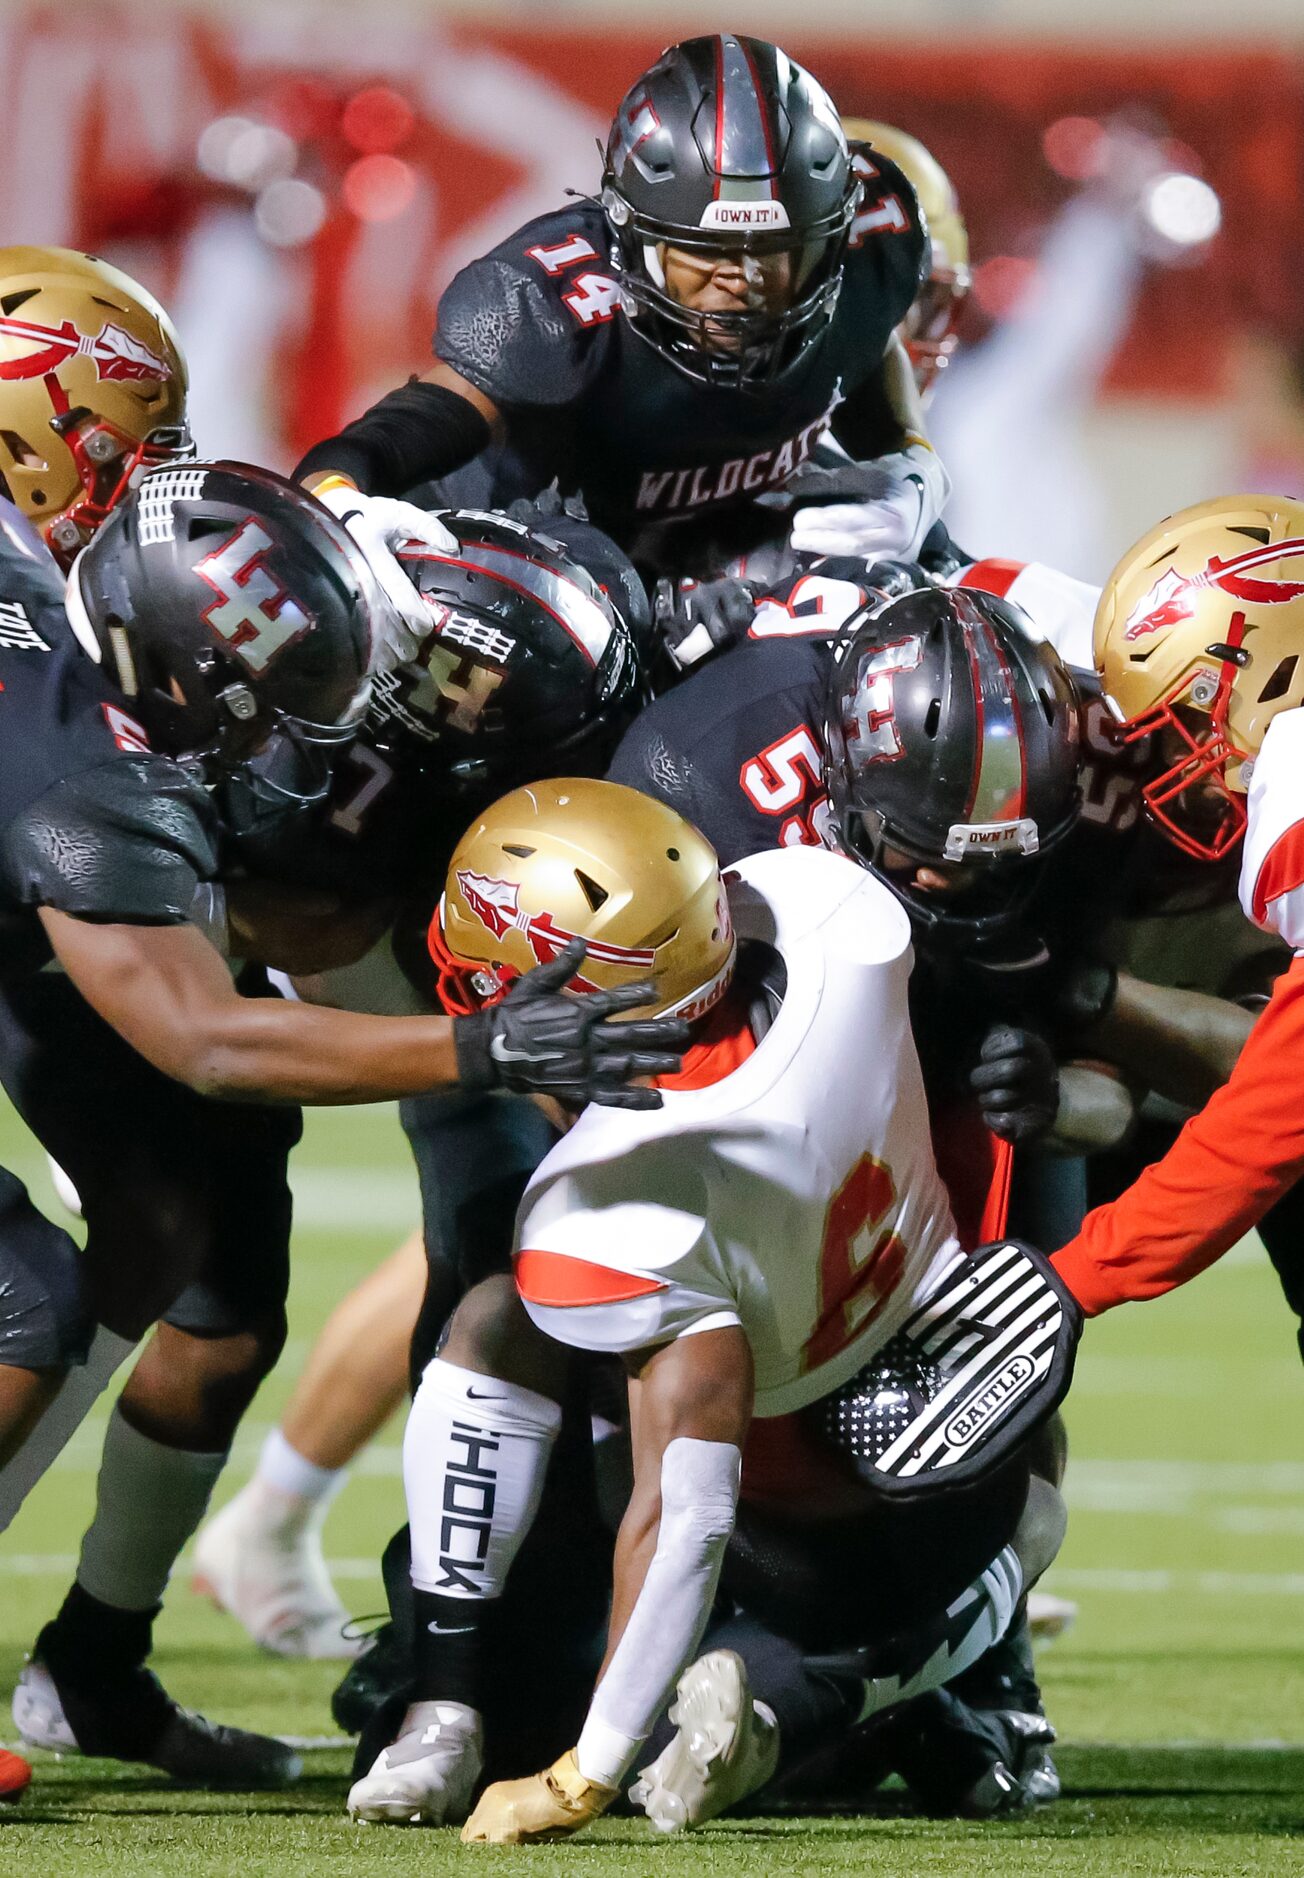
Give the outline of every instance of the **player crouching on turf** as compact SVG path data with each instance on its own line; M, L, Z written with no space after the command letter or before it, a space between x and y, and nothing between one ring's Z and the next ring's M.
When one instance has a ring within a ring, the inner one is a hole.
M665 1083L664 1123L611 1129L590 1109L535 1173L519 1214L516 1285L490 1279L465 1300L415 1399L404 1451L420 1629L474 1640L482 1605L498 1596L536 1507L560 1413L551 1391L562 1346L623 1357L630 1376L636 1483L618 1540L608 1653L578 1745L540 1776L489 1788L463 1837L509 1843L573 1832L610 1805L704 1633L734 1520L743 1448L753 1416L787 1416L831 1397L888 1346L936 1371L933 1388L886 1403L872 1476L879 1492L959 1486L1001 1462L1065 1389L1076 1322L1035 1255L1003 1245L965 1259L931 1151L925 1099L907 1016L910 922L894 895L851 861L813 848L759 854L730 871L726 897L713 851L681 816L618 785L566 780L509 795L472 828L455 855L430 939L448 1006L498 997L520 970L576 932L589 944L587 972L607 983L655 972L658 1010L692 1014L696 1037L680 1076ZM448 1819L465 1809L480 1772L480 1715L421 1687L398 1738L350 1793L350 1810L363 1819ZM980 1563L1000 1555L1005 1622L1025 1578L1045 1569L1063 1528L1052 1488L1029 1492L1026 1463L1005 1526ZM938 1595L940 1609L966 1593L970 1572Z

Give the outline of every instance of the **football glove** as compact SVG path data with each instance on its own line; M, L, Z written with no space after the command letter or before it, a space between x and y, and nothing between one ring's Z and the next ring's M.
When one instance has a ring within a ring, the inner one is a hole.
M673 665L680 671L688 670L716 651L725 649L743 639L755 614L756 600L753 588L740 579L725 577L705 582L661 580L656 585L653 603L654 623L660 642Z
M648 981L578 996L563 989L584 962L584 941L576 939L547 964L536 967L515 981L503 1001L454 1024L460 1084L469 1089L497 1088L550 1095L575 1108L591 1102L636 1109L659 1108L662 1099L659 1090L628 1086L637 1079L677 1071L690 1034L686 1022L666 1017L619 1023L604 1020L649 1002L656 993Z
M603 1813L616 1796L618 1789L589 1782L579 1771L574 1750L567 1751L547 1770L527 1778L495 1783L486 1789L461 1834L462 1843L518 1844L567 1837Z
M1053 1123L1059 1102L1059 1079L1055 1059L1047 1043L1035 1032L1000 1023L989 1030L981 1046L978 1062L967 1078L988 1128L1002 1140L1018 1145L1035 1139Z
M916 439L903 450L854 465L857 499L818 501L821 475L828 481L828 496L834 496L846 472L799 471L791 483L792 493L808 502L794 513L790 535L791 547L799 553L852 556L868 560L889 557L913 560L942 511L950 491L950 479L938 456L928 445Z
M402 500L366 495L345 483L326 481L312 492L341 522L357 544L390 604L382 619L374 621L369 671L382 674L417 658L434 625L429 607L395 556L397 549L408 543L420 543L446 555L458 553L457 539L434 515Z

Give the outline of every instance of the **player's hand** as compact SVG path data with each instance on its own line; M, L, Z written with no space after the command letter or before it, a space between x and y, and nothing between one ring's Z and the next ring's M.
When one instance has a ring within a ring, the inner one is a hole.
M1036 1032L1002 1024L994 1026L983 1040L978 1063L967 1078L989 1129L1003 1140L1015 1144L1030 1142L1046 1131L1055 1119L1059 1098L1059 1079L1055 1059L1047 1043Z
M793 478L793 494L807 495L807 506L799 507L792 518L790 546L799 553L852 556L867 560L889 557L913 560L941 513L950 492L950 479L934 450L918 440L905 449L854 466L859 493L855 500L842 499L811 503L808 498L821 492L811 479L819 470ZM828 493L832 497L835 486L830 482Z
M463 1843L516 1844L567 1837L601 1815L616 1797L617 1789L587 1781L577 1767L574 1750L568 1751L549 1768L529 1778L498 1782L486 1789L460 1835Z
M656 585L653 602L653 617L658 638L674 666L683 672L717 651L723 650L743 639L751 624L757 607L754 589L741 579L725 577L705 582L661 580Z
M515 982L502 1002L470 1017L457 1020L454 1028L461 1085L470 1088L502 1088L551 1095L575 1108L591 1102L644 1110L661 1106L661 1094L655 1089L628 1086L639 1079L677 1071L690 1034L684 1021L665 1017L624 1022L606 1020L652 1001L656 990L649 980L607 991L576 995L563 990L584 962L584 942L575 939L550 963L536 967Z
M390 604L383 618L374 622L369 670L381 674L418 657L422 645L434 626L428 607L396 555L405 544L424 546L445 554L458 553L457 539L435 516L413 504L391 498L368 496L346 484L326 482L312 492L343 524L360 549Z

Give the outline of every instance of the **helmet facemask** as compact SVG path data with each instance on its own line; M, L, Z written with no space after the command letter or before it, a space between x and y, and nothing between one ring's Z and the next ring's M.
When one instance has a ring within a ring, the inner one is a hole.
M1123 743L1130 745L1152 738L1164 756L1176 750L1175 759L1143 785L1141 793L1147 811L1173 845L1190 857L1211 863L1220 859L1243 837L1247 818L1245 799L1227 780L1227 764L1248 764L1251 754L1237 747L1228 737L1227 720L1238 659L1225 659L1220 676L1210 667L1184 676L1150 708L1118 725ZM1223 649L1233 654L1239 647L1231 642Z
M603 204L616 231L623 302L635 332L687 377L716 387L745 389L767 385L804 354L830 321L840 292L854 191L851 183L842 209L826 228L796 234L786 229L729 238L717 230L697 230L662 224L636 212L609 181L603 192ZM721 259L736 260L758 294L763 287L765 269L778 255L790 258L785 306L699 309L684 305L666 285L665 249L701 258L704 269Z
M113 425L106 417L71 405L55 377L48 376L45 382L55 414L50 425L68 447L84 495L42 526L44 536L54 555L65 569L117 506L151 469L196 460L195 445L186 424L162 426L140 439Z

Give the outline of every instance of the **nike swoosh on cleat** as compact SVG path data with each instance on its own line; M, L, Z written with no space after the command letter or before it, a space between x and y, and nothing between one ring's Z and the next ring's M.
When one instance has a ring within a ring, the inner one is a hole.
M469 1634L475 1630L476 1626L447 1627L433 1621L427 1624L427 1629L430 1633L439 1635Z

